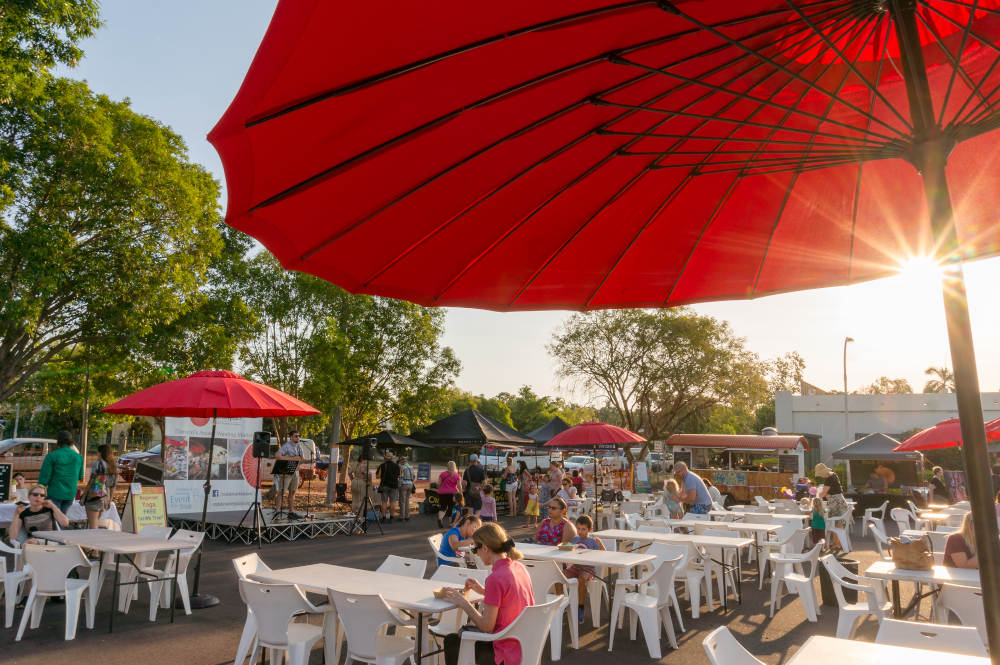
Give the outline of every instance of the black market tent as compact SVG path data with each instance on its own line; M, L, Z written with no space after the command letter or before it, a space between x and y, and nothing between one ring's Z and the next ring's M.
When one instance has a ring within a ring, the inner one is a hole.
M548 441L560 433L569 429L572 427L557 415L542 426L530 432L525 435L537 443L542 444Z
M419 441L439 447L479 447L487 445L518 448L535 445L535 441L492 418L474 409L469 409L439 420L424 428L413 432L411 436Z
M882 433L871 433L849 444L834 452L832 456L834 459L847 460L864 460L909 461L920 462L923 457L921 453L916 451L893 452L894 448L901 443L895 439Z
M366 444L370 438L376 439L376 446L380 449L390 448L394 449L413 448L433 448L433 446L395 432L383 430L375 434L359 437L346 441L341 442L337 445L346 446L358 446Z

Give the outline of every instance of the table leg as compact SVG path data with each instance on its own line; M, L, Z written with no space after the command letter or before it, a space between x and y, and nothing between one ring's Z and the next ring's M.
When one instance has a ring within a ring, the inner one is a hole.
M424 661L424 612L417 612L417 642L416 646L417 656L417 665L421 665Z
M112 590L113 596L113 601L112 612L110 613L109 626L109 633L113 633L114 618L119 610L120 586L119 570L120 554L116 553L114 557L114 562L115 564Z
M903 615L901 605L899 580L893 579L891 582L891 587L893 611L894 618L901 619Z
M171 611L170 622L173 623L175 618L176 597L178 592L179 562L181 554L181 550L175 550L175 572L173 581L171 585L171 592L170 603Z
M742 605L742 565L739 548L735 548L736 559L737 563L736 590L738 604ZM759 559L759 552L758 557Z
M758 571L758 590L762 590L763 586L764 556L763 547L760 541L761 535L762 535L760 531L755 531L755 545L757 557Z

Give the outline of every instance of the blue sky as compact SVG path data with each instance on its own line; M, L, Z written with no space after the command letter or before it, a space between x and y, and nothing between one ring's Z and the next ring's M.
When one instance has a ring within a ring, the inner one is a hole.
M205 136L224 111L241 82L275 6L275 0L103 0L104 29L84 44L86 57L68 76L86 79L95 90L115 98L130 98L135 109L171 126L186 139L192 159L204 165L222 181L221 163ZM857 341L848 348L848 382L852 391L882 375L907 378L918 392L923 387L925 367L950 365L940 292L934 277L919 271L874 283L771 297L754 301L698 305L696 311L729 321L737 334L746 338L750 349L768 358L796 349L807 361L806 379L820 387L835 388L842 384L842 342L847 334ZM476 393L491 394L529 384L542 393L558 393L584 401L588 398L572 385L559 385L544 346L569 314L563 311L503 314L474 310L450 309L445 342L454 348L464 367L458 385ZM1000 313L994 305L996 286L1000 280L1000 259L990 259L967 266L968 286L982 389L992 392L1000 387Z

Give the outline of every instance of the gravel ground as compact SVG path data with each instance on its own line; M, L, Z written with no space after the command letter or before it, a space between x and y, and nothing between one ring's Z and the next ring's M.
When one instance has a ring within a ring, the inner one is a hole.
M231 664L246 615L238 595L231 559L255 550L251 547L210 542L205 555L201 583L203 591L219 596L221 605L186 616L181 612L171 626L168 612L161 611L156 624L146 621L147 596L145 590L129 615L118 615L114 635L106 633L111 603L110 584L106 584L97 612L94 630L86 630L82 617L76 640L63 641L63 605L48 604L39 629L27 630L22 642L14 642L15 628L0 630L0 662L20 664L98 663L102 665L170 663ZM837 608L824 606L818 623L808 623L797 597L787 597L781 609L769 618L769 585L757 592L755 573L744 572L742 606L731 600L728 614L720 609L692 620L685 599L681 599L687 631L678 636L679 650L671 650L664 636L662 662L695 665L708 662L701 645L705 636L719 625L727 625L749 650L768 665L783 664L810 635L835 635ZM384 535L338 536L313 540L265 544L260 556L274 568L324 562L374 570L388 553L433 560L425 537L438 531L432 517L418 515L409 522L384 525ZM589 616L581 631L579 651L564 645L563 660L578 665L605 665L608 661L607 609L603 628L592 628ZM629 641L627 628L617 634L613 657L620 662L638 663L651 662L640 629L636 641ZM870 540L859 540L851 556L861 561L861 571L877 557ZM873 641L876 625L867 618L858 631L855 639ZM529 535L520 520L503 519L517 540ZM322 649L313 650L310 663L322 663ZM547 647L542 662L549 663ZM904 584L904 595L913 590ZM15 627L22 613L16 612Z

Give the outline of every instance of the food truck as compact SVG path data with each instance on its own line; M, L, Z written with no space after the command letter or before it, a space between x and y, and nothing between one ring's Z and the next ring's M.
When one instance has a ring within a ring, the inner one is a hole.
M676 434L668 438L667 445L672 452L674 464L684 461L690 470L711 481L724 496L728 495L734 502L751 502L756 495L768 499L781 498L781 489L794 487L796 480L805 475L805 456L810 446L805 436L771 434L753 435Z

